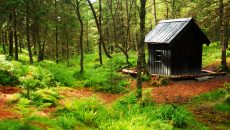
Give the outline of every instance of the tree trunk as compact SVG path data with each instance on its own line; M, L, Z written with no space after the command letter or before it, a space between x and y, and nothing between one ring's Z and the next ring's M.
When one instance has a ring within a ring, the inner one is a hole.
M102 33L102 4L101 0L99 0L99 21L98 22L101 33ZM99 41L98 45L99 43L99 49L98 47L99 51L99 59L101 66L103 64L102 57L102 35L100 35L99 37Z
M28 49L29 55L30 64L33 64L33 58L31 49L30 36L29 21L29 0L27 0L26 7L26 16L27 14L26 19L26 28L27 42Z
M175 12L176 14L175 9L175 0L171 0L171 16L173 20L175 17Z
M146 0L140 0L140 5L141 3L140 10L140 41L137 46L138 50L138 54L137 67L137 97L138 99L142 98L142 76L143 64L144 64L143 62L145 57L144 52L144 47L145 31L145 24L146 10L145 5L146 7Z
M8 41L7 31L4 32L5 36L5 48L8 44L7 45ZM6 48L5 50L7 50ZM7 54L7 51L6 52Z
M157 20L156 7L156 0L153 0L154 15L155 25L157 25Z
M76 0L77 8L76 7L77 10L76 11L78 19L80 23L80 73L83 73L83 68L84 70L83 65L84 56L83 43L83 30L84 32L83 27L83 22L80 11L80 1Z
M5 34L3 30L2 32L2 45L4 55L6 52L5 44L6 42L5 38Z
M219 0L219 9L220 25L220 30L221 28L220 32L220 36L221 46L222 47L221 52L221 67L222 71L226 71L227 69L226 55L226 51L225 38L225 29L224 20L225 22L224 17L224 9L223 0Z
M47 28L46 26L44 36L43 43L41 51L41 57L40 57L42 61L44 60L45 48L46 42L46 38L48 30L48 26Z
M18 61L18 42L17 29L17 21L16 10L14 7L14 35L15 49L15 60Z
M22 46L23 48L21 36L19 33L18 37L19 41L18 39L19 48L19 52L22 53Z
M102 43L103 48L105 53L108 58L112 58L110 54L108 52L104 43L103 37L102 34L102 30L99 24L98 19L96 15L96 13L92 4L90 0L87 0L88 3L90 7L94 17L97 28L99 33L100 37L101 40L100 40Z
M55 0L55 23L56 21L55 26L55 49L56 55L55 60L56 58L56 64L58 64L59 60L58 47L58 29L57 24L58 20L57 16L58 18L57 13L57 1Z
M9 27L9 56L13 57L13 30L11 24ZM12 11L9 15L9 23L12 23L13 18L12 15Z

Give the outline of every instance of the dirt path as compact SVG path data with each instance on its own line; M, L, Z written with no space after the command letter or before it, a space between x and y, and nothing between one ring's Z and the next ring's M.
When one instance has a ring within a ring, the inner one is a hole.
M168 86L154 87L151 85L152 81L144 82L143 83L143 89L153 88L153 90L152 95L156 102L163 103L169 102L174 103L183 103L187 101L190 98L194 96L220 88L227 82L230 82L230 76L221 76L217 77L214 77L214 79L210 79L206 81L195 81L191 80L187 81L170 81L169 85ZM60 93L70 100L72 100L72 98L80 98L95 95L99 97L106 103L111 103L116 100L120 97L124 95L125 94L112 94L100 92L94 92L88 88L85 88L81 89L71 89L63 91ZM136 80L133 80L133 81L130 88L135 89L136 84Z
M153 92L152 92L154 99L158 102L167 102L166 97L169 101L170 102L177 103L181 103L185 102L190 98L197 95L207 92L223 87L223 86L226 82L230 82L230 76L219 76L221 77L216 77L213 79L212 79L205 81L173 81L167 86L159 87L155 87ZM143 85L146 87L150 85L147 82L147 86Z
M11 95L20 91L20 89L15 87L1 86L0 87L0 120L5 119L7 119L12 118L10 119L19 118L20 116L20 115L16 113L11 110L10 106L9 106L6 104L8 100L8 99Z

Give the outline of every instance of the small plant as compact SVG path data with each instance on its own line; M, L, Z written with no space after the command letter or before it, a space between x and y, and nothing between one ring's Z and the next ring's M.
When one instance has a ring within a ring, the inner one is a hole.
M35 106L46 107L52 106L56 106L58 102L56 101L62 97L60 96L59 95L54 89L49 89L45 88L47 89L42 89L35 92L31 95L31 98L32 102Z
M159 75L160 76L158 76L153 80L152 85L153 86L157 87L162 86L167 86L169 83L169 78L168 77Z
M142 81L149 81L151 79L151 75L145 74L142 76Z

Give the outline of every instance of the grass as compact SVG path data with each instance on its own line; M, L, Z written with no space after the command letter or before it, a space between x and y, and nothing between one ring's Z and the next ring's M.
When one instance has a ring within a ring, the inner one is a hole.
M1 129L4 130L40 130L38 127L31 125L26 122L22 122L17 120L1 120L0 123Z
M140 101L137 100L133 92L121 98L115 102L111 105L107 105L103 103L100 99L94 96L92 97L82 98L65 104L65 106L59 108L56 112L53 118L56 118L58 124L64 129L73 129L77 127L88 129L100 129L104 130L111 129L119 130L122 129L126 130L133 129L162 129L169 130L175 128L183 128L194 127L199 128L196 123L191 114L185 107L178 106L177 105L175 109L173 105L156 105L153 101L151 97L148 96L149 92L144 93L144 100Z

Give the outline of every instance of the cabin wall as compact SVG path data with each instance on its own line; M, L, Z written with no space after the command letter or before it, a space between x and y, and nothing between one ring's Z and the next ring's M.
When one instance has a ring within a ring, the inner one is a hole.
M171 73L170 63L171 61L171 51L167 45L162 45L148 44L148 48L149 56L148 60L149 70L151 74L155 74L170 75ZM161 51L161 60L159 61L156 60L160 57L156 58L157 51Z
M197 37L193 28L190 28L185 34L181 35L178 39L174 44L172 48L172 62L171 67L172 71L172 75L187 74L197 74L201 73L202 59L202 43L199 42L199 38Z

